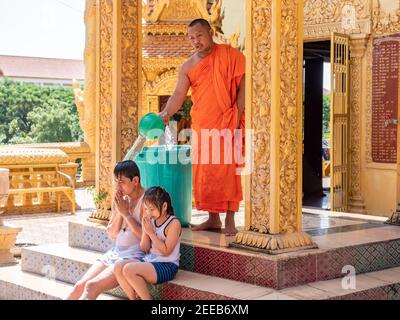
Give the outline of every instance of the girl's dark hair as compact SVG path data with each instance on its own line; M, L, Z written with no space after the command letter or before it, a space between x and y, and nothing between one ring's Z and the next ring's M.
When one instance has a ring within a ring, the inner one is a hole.
M140 173L139 169L137 165L134 161L130 160L128 160L124 161L118 162L114 169L114 176L117 177L124 176L128 178L132 181L134 177L138 176L139 180L139 184L140 182Z
M162 211L162 206L164 202L167 203L167 214L171 216L172 215L174 215L174 210L173 210L171 198L168 192L163 188L158 186L154 186L146 190L146 191L143 198L143 202L152 204L158 208L160 212L161 215Z

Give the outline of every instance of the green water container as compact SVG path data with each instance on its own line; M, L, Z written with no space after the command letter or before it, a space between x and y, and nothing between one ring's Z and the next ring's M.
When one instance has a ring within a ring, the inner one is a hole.
M187 227L190 223L192 210L192 177L191 154L191 146L174 146L169 150L164 146L158 146L144 147L142 151L136 156L134 160L137 164L140 170L141 178L141 184L147 188L154 186L160 186L167 190L171 197L175 214L180 221L183 227Z
M165 127L165 125L162 119L154 113L147 113L147 114L143 116L139 123L139 133L144 137L151 140L157 139L161 136L164 131Z

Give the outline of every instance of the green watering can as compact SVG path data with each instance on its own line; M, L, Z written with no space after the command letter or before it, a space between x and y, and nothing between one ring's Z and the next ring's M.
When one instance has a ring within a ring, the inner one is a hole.
M154 113L147 113L147 114L143 116L139 124L139 134L144 137L151 140L157 139L161 136L165 129L165 125L162 119Z

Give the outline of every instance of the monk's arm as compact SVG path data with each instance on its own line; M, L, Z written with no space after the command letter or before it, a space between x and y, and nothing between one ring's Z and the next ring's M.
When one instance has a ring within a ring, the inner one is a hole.
M245 105L245 75L243 75L243 76L240 83L238 91L237 103L238 107L238 120L237 127L235 128L240 128L240 120L244 111Z
M179 71L177 84L175 89L171 97L170 97L164 110L159 114L163 119L171 117L180 109L187 96L188 91L190 86L190 82L187 73L187 68L184 64Z

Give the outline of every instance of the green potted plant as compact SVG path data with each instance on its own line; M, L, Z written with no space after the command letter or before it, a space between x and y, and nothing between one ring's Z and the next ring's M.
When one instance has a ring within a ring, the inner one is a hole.
M191 116L190 114L193 103L191 99L187 98L184 102L181 108L178 112L173 115L172 120L173 120L177 122L177 126L178 134L179 136L180 131L184 129L189 129L191 126Z
M104 191L101 191L97 192L95 188L92 186L88 188L87 187L87 191L92 195L95 206L96 207L92 212L89 218L87 219L90 221L105 224L103 223L108 223L111 213L111 209L109 205L108 196L108 192Z

